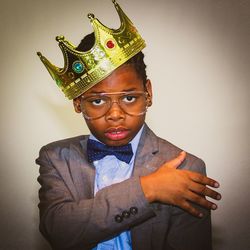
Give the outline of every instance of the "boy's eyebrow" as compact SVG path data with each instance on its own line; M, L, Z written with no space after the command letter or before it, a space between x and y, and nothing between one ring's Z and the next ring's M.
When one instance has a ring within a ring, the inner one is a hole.
M98 94L109 93L113 93L109 91L108 92L104 91L97 91L93 90L95 91L90 91L89 94ZM135 91L138 89L134 88L129 88L131 89L124 89L118 92L128 92ZM114 93L117 92L116 90Z
M138 89L134 88L129 88L131 89L125 89L122 91L127 92L136 91Z

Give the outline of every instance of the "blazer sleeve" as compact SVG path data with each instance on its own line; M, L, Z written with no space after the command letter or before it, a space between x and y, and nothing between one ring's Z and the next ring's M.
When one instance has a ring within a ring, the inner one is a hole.
M121 232L154 216L154 212L149 205L144 196L140 186L139 177L134 177L120 183L105 188L99 191L94 198L90 195L88 198L78 199L74 194L70 179L71 173L63 174L59 169L65 167L67 170L67 160L61 151L57 153L55 150L45 146L40 151L39 157L36 161L40 166L38 181L41 186L39 191L40 231L50 243L54 249L67 249L74 250L91 249L98 243L109 238L113 237ZM122 216L124 211L132 211L129 217ZM122 220L114 219L119 215ZM83 185L90 185L90 183L86 183Z
M197 208L204 214L203 218L198 218L191 215L183 210L179 208L174 206L170 209L171 213L170 220L170 225L169 230L167 236L167 245L166 249L173 250L208 250L212 250L211 223L211 218L210 211L193 204ZM205 166L204 162L197 158L194 161L186 163L183 168L200 173L206 176Z

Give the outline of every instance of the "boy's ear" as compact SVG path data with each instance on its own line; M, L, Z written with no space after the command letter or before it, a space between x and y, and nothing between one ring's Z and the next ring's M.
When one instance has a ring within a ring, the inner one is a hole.
M145 86L147 94L147 105L149 108L152 104L152 98L153 94L152 91L152 87L150 79L147 79Z
M78 98L73 99L73 103L74 107L76 113L81 113L82 112L81 109L81 97L76 97Z

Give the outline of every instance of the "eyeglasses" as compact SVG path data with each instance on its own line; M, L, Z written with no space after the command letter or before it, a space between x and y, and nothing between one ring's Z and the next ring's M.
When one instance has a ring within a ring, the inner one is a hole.
M147 110L148 97L148 93L141 91L130 91L128 92L119 92L107 93L93 94L82 96L81 107L83 114L86 119L97 119L103 116L105 116L112 106L113 103L117 103L123 112L129 115L134 116L139 116L145 114Z

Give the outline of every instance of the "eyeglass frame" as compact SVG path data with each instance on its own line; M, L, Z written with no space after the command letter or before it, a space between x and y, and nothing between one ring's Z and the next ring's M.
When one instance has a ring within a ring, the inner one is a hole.
M85 98L97 96L107 96L107 97L115 95L122 95L126 96L126 94L130 95L131 94L144 94L146 106L144 111L136 115L132 114L130 114L124 110L117 99L116 100L112 100L110 97L111 101L110 106L104 114L100 116L96 117L89 117L88 115L84 113L83 109L81 109L82 113L85 119L92 120L98 119L104 116L109 112L112 107L113 103L117 103L120 109L126 114L132 116L140 116L145 114L146 113L149 106L148 99L150 95L149 94L147 91L122 91L120 92L109 92L95 93L87 95L81 95L81 100Z

